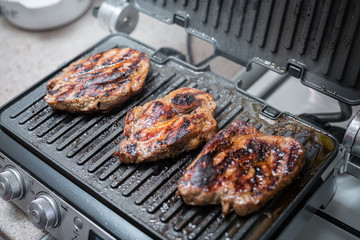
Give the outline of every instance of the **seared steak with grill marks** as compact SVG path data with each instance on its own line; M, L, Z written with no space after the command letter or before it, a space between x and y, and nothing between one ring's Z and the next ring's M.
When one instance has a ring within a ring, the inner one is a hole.
M258 132L257 129L250 124L239 121L236 121L213 137L205 146L194 162L189 165L180 181L178 185L178 190L185 203L192 205L202 205L217 204L221 203L224 216L232 209L240 216L244 216L258 210L263 206L282 189L291 183L294 177L296 177L304 163L304 150L302 145L296 139L289 137L275 136L265 135Z
M149 60L148 56L136 50L128 48L120 49L115 48L105 52L97 53L79 60L73 63L69 66L63 69L61 74L49 81L47 86L48 94L44 97L52 109L65 111L90 113L93 112L107 112L141 91L144 85L149 68Z
M120 147L115 154L121 162L128 163L150 162L169 157L173 157L182 152L194 149L215 135L217 131L217 123L213 116L216 107L216 103L211 95L203 91L188 87L176 90L161 98L147 103L142 106L135 107L127 113L125 121L124 133L123 134L126 138L120 143Z

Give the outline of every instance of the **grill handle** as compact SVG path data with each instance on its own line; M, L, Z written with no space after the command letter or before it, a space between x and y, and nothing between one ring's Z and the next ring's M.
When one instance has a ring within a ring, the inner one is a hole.
M340 173L347 173L359 179L360 181L360 110L355 115L352 120L349 124L343 140L343 142L341 150L342 156L344 160L344 165L340 168Z

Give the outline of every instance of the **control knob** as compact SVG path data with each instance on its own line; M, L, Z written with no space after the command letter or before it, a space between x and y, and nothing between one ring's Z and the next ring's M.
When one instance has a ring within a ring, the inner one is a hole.
M1 173L0 174L0 197L6 201L9 201L19 199L23 197L25 190L25 184L23 179L19 172L14 168L12 167L8 167Z
M45 229L51 227L56 227L60 222L60 213L59 208L57 204L53 198L47 194L40 194L36 199L29 203L29 204L27 208L27 212L31 222L32 222L34 226L40 229Z
M116 32L131 33L135 28L137 24L138 20L138 11L126 0L106 0L99 6L101 7L94 8L93 13L95 17L97 17L102 27L112 32Z

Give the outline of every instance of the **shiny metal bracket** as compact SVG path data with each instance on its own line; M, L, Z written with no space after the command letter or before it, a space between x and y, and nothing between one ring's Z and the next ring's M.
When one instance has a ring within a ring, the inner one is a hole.
M346 132L344 137L342 146L340 150L344 160L344 164L340 169L340 173L347 173L359 179L360 179L360 111L358 111L352 120L349 124Z

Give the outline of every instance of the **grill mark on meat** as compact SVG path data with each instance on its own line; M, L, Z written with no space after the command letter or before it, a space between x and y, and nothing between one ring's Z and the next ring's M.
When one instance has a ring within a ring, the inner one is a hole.
M67 89L67 90L57 95L56 99L61 102L61 101L65 101L68 97L68 96L72 94L72 90L77 86L73 85L67 85L65 86L61 86L61 88L59 88L59 91L66 87Z
M209 94L193 88L186 87L171 92L162 98L146 103L143 106L135 107L129 110L125 118L125 124L123 134L126 138L120 143L120 148L115 154L121 162L130 163L138 163L144 161L155 161L180 154L181 152L191 150L197 147L205 141L211 138L217 132L217 124L213 116L215 111L216 105L213 97ZM135 157L129 154L125 151L124 146L136 142L137 144L137 154ZM187 109L190 104L191 110ZM186 111L182 110L187 107Z
M77 92L76 94L75 92L74 98L79 98L85 95L85 94L87 90L88 89L84 87L80 87L80 88Z
M255 175L259 177L259 178L263 178L261 177L265 174L264 173L261 167L257 166L253 169L255 169Z
M189 133L188 128L189 127L191 123L189 119L185 118L184 119L181 125L180 126L175 126L176 128L169 134L167 136L164 142L168 145L170 145L174 144L184 137Z
M90 57L91 62L95 63L103 57L104 53L103 52L101 53L97 53Z
M106 89L104 91L104 96L110 96L115 94L117 90L118 91L122 86L122 84L127 84L132 80L128 79L121 84L108 84L111 86L106 87Z
M128 79L131 74L132 73L137 70L139 66L138 63L140 62L140 58L134 62L133 63L133 58L131 62L132 65L128 66L125 70L125 71L119 67L115 67L110 70L110 73L105 72L106 68L98 69L97 71L97 69L92 72L87 73L88 78L86 82L86 86L91 85L103 85L110 84L115 82L119 83L123 83ZM78 77L77 81L81 81L83 79L82 75L79 75L71 77ZM122 59L119 63L124 63ZM104 76L101 75L106 75Z
M58 89L53 90L49 93L52 95L54 95L58 92L60 92L58 91L62 88L58 88Z
M179 106L184 105L188 106L192 104L196 99L194 95L192 94L177 94L172 100L171 99L172 103Z
M141 136L142 130L138 130L140 131L135 132L134 137L136 140L141 140L142 139Z
M84 112L101 111L107 112L140 91L144 85L145 80L149 67L149 60L148 56L133 49L112 49L106 52L98 53L75 62L63 70L62 74L49 81L47 86L48 92L45 99L53 109ZM101 101L104 108L99 107L98 101Z
M155 100L150 104L148 106L143 112L144 115L140 117L137 119L140 124L141 127L144 128L154 124L156 122L161 118L166 119L168 119L173 116L175 112L167 106L166 106L160 101ZM138 135L140 134L139 132Z
M250 139L247 146L245 147L248 149L249 153L254 153L258 156L253 157L259 160L260 162L264 162L264 160L268 157L269 153L272 149L271 150L271 145L267 143L264 141L255 141L254 139Z
M194 161L186 170L178 185L178 190L184 201L188 204L194 205L223 204L223 214L227 215L231 205L237 214L243 216L258 210L268 201L278 193L281 189L290 184L292 180L299 172L303 166L305 157L304 150L300 142L291 137L271 136L259 133L252 125L240 121L236 121L227 128L218 133L208 142Z
M271 176L270 179L270 183L265 187L270 191L271 191L275 189L276 185L277 181L278 183L279 177L277 176Z
M83 66L83 64L81 63L79 64L77 64L74 69L76 71L82 68Z
M194 185L199 187L203 187L208 186L217 179L217 170L213 165L212 158L210 154L206 154L201 156L197 162L189 169L195 173L191 176L190 182Z
M137 144L135 143L131 143L133 144L126 145L126 152L132 155L135 155L137 151L136 150Z
M176 94L171 100L171 102L173 106L178 112L183 113L187 113L191 111L197 107L201 104L201 101L195 97L200 93L185 93L183 94Z
M103 91L101 91L105 88L103 86L99 85L94 85L92 86L87 88L86 90L86 94L87 94L91 97L96 97L100 95Z
M135 50L133 49L127 49L127 52L122 54L122 56L118 59L114 58L114 54L113 56L108 58L104 61L103 61L99 67L99 69L108 67L122 63L126 60L130 58L128 57L135 53ZM90 57L90 59L91 63L96 64L99 60L103 58L106 52L101 52L103 53L99 53L92 56L94 57Z
M290 151L289 158L288 163L287 161L287 166L286 170L287 170L286 174L289 175L294 169L296 165L296 163L295 158L296 160L299 156L298 157L299 147L297 146L292 146Z
M189 133L188 128L191 124L190 120L186 118L184 118L184 119L180 124L174 125L169 124L164 128L161 130L167 130L165 131L170 132L165 138L161 140L157 140L156 143L159 145L170 145L174 144L180 140L184 137ZM134 133L134 136L135 140L142 141L146 141L159 134L156 131L143 133L144 132L143 130L139 130ZM158 119L159 117L164 115L165 117L167 114L171 116L172 111L153 111L155 114L154 118L151 118L151 120L147 121L147 124L150 125L154 123L156 121L151 121L155 118ZM165 114L158 114L159 112ZM162 129L157 129L160 130Z
M233 159L229 157L226 157L221 163L216 166L217 174L220 175L224 174L225 172L233 162Z
M150 105L149 108L153 107L152 108L151 110L152 112L149 118L156 120L161 116L164 115L165 111L164 110L164 104L162 102L158 101L154 101L153 104L154 105Z

